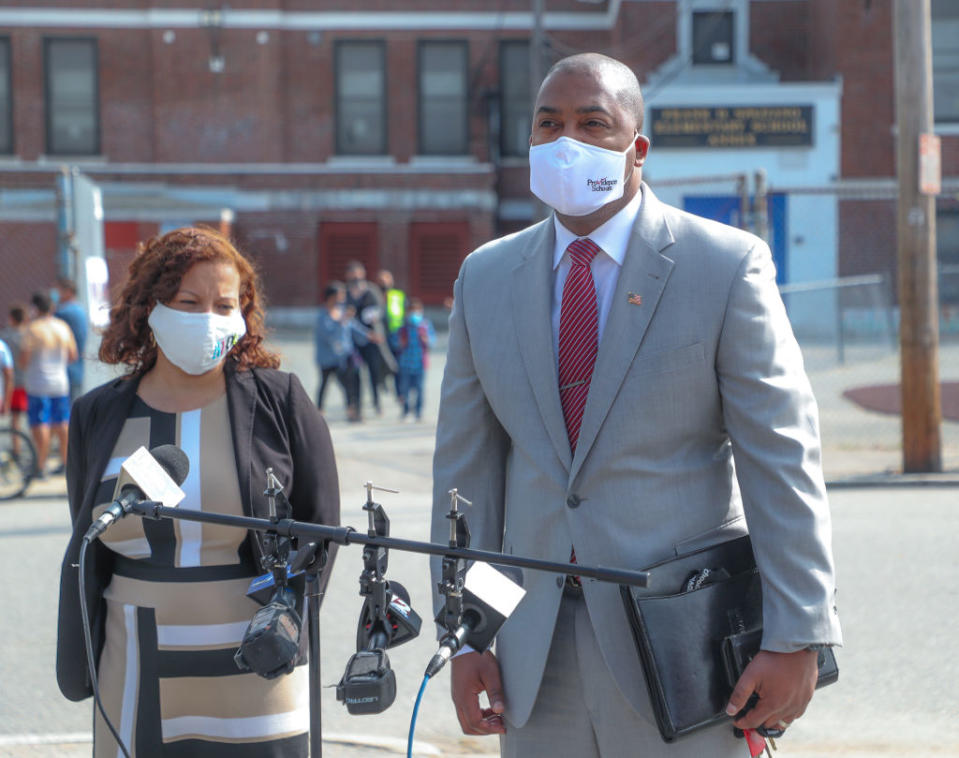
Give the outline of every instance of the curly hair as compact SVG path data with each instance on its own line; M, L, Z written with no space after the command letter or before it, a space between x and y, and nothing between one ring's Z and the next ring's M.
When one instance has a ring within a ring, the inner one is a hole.
M100 361L111 364L125 364L131 368L129 376L141 376L154 367L157 357L157 347L148 323L149 315L156 304L170 302L176 294L187 271L196 264L208 262L222 262L234 265L240 276L239 298L240 308L246 324L246 333L228 354L228 359L235 361L237 369L244 370L252 367L277 368L280 362L278 356L266 350L263 344L265 333L262 302L258 290L258 277L252 265L225 236L213 229L205 227L183 227L138 244L136 254L129 268L128 277L110 311L110 321L103 334L99 352Z

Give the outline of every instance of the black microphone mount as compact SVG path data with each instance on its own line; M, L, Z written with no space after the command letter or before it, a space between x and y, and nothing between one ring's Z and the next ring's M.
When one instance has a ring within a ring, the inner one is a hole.
M360 595L365 598L358 622L356 648L336 689L337 700L345 703L349 712L354 715L381 713L393 703L396 689L395 676L385 650L402 644L419 635L421 624L420 616L411 608L409 595L401 585L386 580L385 576L388 564L388 548L382 545L366 544L363 553L364 569L360 577ZM389 538L390 522L382 505L373 501L373 489L396 494L398 491L374 486L372 482L366 482L367 498L363 508L368 514L368 537Z
M461 649L468 631L468 625L464 624L463 591L467 566L467 561L454 552L443 556L441 581L436 586L445 599L443 607L437 615L435 621L448 631L440 641L440 647L427 666L427 675L434 676L454 654ZM458 507L461 502L468 506L473 505L470 501L460 495L455 487L448 493L451 499L449 512L446 517L449 521L449 547L455 551L469 547L471 536L465 515Z
M326 562L329 542L340 545L361 544L367 546L443 557L443 579L440 590L448 601L441 624L452 632L462 626L464 609L463 598L467 560L549 572L564 575L569 572L569 563L549 561L469 548L469 532L464 516L453 503L451 510L451 538L447 545L389 537L384 527L389 522L372 507L372 526L365 535L351 527L298 522L288 517L280 517L279 511L268 519L215 513L168 507L159 502L137 502L130 505L130 512L150 519L172 519L224 525L263 533L280 545L279 538L293 538L301 551L309 549L310 555L306 572L308 586L314 587L313 594L308 590L310 613L310 708L311 712L310 755L322 755L319 685L319 636L318 591L318 574ZM648 573L592 566L577 563L576 574L581 577L634 586L647 587ZM374 563L385 571L385 555L373 550ZM376 571L370 577L371 593L376 584ZM457 651L468 634L463 633L457 641ZM456 503L468 501L455 494ZM285 580L285 571L279 571L279 576Z
M298 657L302 621L296 607L296 596L289 584L292 539L267 530L261 538L262 555L260 568L272 576L273 591L269 598L253 617L243 637L234 659L240 671L252 671L269 680L292 671ZM269 504L269 522L275 525L283 518L289 518L292 509L271 467L266 470L267 486L264 492Z

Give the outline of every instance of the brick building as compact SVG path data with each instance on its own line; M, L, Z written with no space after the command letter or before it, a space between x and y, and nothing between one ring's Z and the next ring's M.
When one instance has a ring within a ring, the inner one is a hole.
M530 105L530 42L535 24L529 0L369 0L359 11L354 0L232 0L228 8L197 0L9 0L0 3L0 306L50 282L58 271L55 181L62 165L75 166L102 188L106 255L113 281L118 281L138 239L187 223L229 221L240 245L258 260L273 306L314 307L324 281L340 275L347 259L393 270L400 285L432 304L447 296L462 256L491 237L527 225L539 211L528 196L526 150ZM895 257L892 0L546 0L542 20L544 66L568 53L596 49L633 66L647 90L647 133L654 139L647 176L665 200L735 223L733 175L767 169L772 190L770 210L781 279L792 282L893 268ZM937 111L946 187L957 187L959 172L959 6L933 0ZM939 200L942 257L959 263L959 205L946 194ZM880 198L844 200L816 189L864 186Z

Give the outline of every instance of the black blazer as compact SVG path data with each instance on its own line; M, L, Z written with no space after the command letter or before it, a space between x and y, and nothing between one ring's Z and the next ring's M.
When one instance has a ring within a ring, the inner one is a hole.
M268 503L263 493L266 467L272 467L291 503L296 521L339 525L339 487L332 444L326 424L295 375L271 369L237 370L229 360L225 369L228 408L242 504L245 515L268 518ZM140 378L119 378L95 389L78 399L71 410L68 463L66 477L73 530L61 569L56 670L60 690L69 700L81 700L92 695L84 648L78 586L78 558L82 538L88 528L100 479L134 400ZM98 539L88 548L86 563L86 590L96 660L102 650L105 609L102 594L112 575L112 554ZM259 567L260 541L248 535L248 546ZM328 581L335 546L331 546L330 559L321 575L321 592Z

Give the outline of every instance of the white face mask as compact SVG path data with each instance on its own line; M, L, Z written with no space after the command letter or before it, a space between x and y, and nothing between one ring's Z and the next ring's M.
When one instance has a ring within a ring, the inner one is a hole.
M622 197L624 191L625 157L632 145L622 152L609 150L566 137L561 137L555 141L529 147L530 188L534 195L562 215L575 216L587 215Z
M246 331L246 325L241 312L237 309L227 316L210 313L195 313L179 311L157 303L147 320L158 345L168 359L185 372L192 375L201 375L217 367Z

